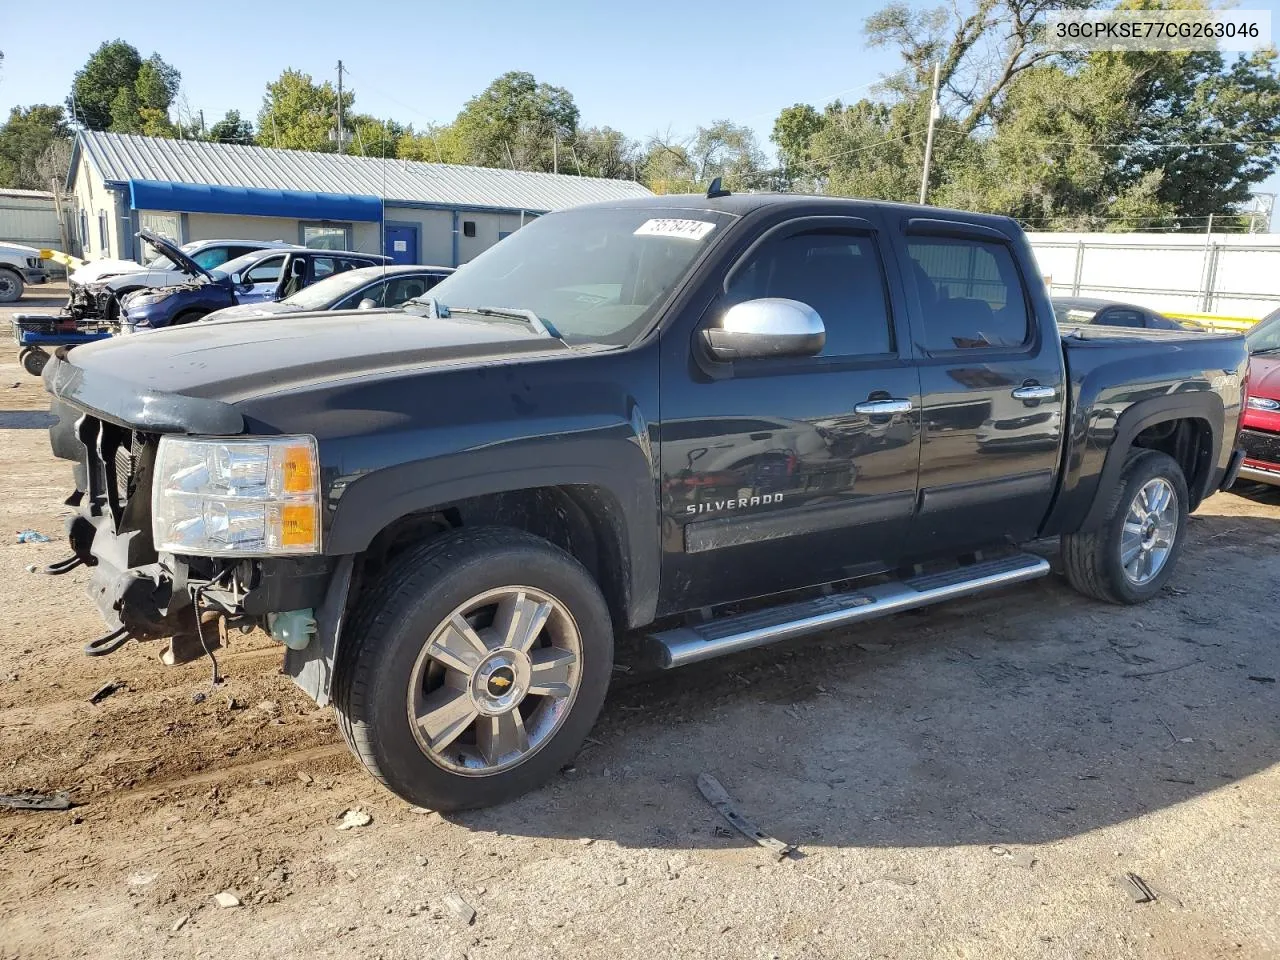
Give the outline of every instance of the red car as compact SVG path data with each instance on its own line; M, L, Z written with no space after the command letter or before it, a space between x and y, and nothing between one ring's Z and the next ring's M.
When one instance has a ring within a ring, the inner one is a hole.
M1243 418L1239 441L1247 453L1240 472L1241 478L1280 486L1280 309L1276 309L1257 324L1247 335L1250 357L1247 408Z

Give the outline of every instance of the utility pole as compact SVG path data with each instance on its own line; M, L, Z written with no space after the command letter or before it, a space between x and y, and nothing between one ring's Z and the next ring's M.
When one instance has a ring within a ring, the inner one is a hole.
M926 141L919 200L921 206L927 202L930 172L931 158L934 136L935 124L940 115L939 91L940 83L940 61L935 61L934 74Z
M553 126L553 173L558 173L558 131Z
M203 137L207 135L204 116L202 108L198 111L201 135Z
M1205 313L1209 312L1212 299L1212 292L1213 274L1211 254L1212 228L1215 215L1211 213L1208 217L1202 271L1202 288L1201 311Z
M340 59L337 65L338 78L337 93L337 138L338 154L343 153L344 135L343 96L343 76L344 66Z

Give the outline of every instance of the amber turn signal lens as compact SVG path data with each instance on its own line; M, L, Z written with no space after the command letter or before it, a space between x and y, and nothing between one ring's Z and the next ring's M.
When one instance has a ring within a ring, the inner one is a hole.
M316 487L316 479L311 446L297 445L288 447L284 450L282 466L284 492L291 494L312 493Z
M282 506L280 516L280 546L302 547L318 544L317 513L315 506L310 504L304 505L287 504Z

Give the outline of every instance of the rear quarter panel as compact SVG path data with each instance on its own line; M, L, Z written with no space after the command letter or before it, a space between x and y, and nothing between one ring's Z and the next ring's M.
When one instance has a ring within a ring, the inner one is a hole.
M1109 453L1133 416L1145 411L1168 410L1170 418L1193 415L1208 420L1216 435L1213 468L1205 479L1202 496L1227 469L1240 424L1248 358L1243 336L1181 332L1063 327L1063 341L1069 396L1067 441L1059 494L1042 532L1046 536L1078 529L1094 503Z

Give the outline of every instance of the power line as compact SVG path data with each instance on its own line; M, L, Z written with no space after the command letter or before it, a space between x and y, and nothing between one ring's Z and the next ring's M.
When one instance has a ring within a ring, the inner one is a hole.
M1033 145L1048 144L1089 147L1114 147L1141 148L1155 150L1167 148L1190 148L1220 146L1263 146L1280 144L1280 139L1233 140L1190 142L1164 142L1154 143L1140 140L1125 142L1116 142L1028 138ZM962 130L949 129L937 131L968 138L969 134Z

